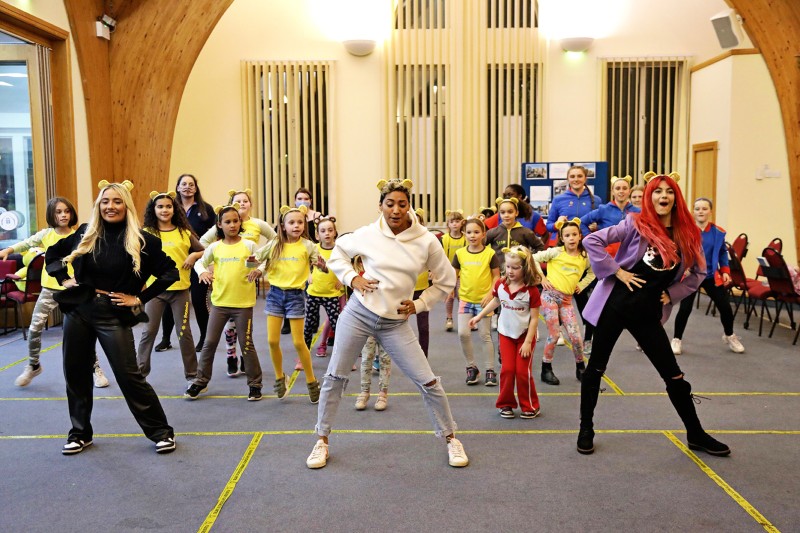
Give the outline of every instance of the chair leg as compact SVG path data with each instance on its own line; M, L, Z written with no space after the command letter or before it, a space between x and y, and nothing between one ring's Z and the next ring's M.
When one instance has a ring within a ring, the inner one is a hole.
M775 328L779 322L779 317L781 310L784 305L784 301L776 301L777 304L776 309L776 315L771 327L770 332L768 336L770 338L772 338Z
M763 323L764 314L766 305L766 300L762 300L762 304L760 317L759 326L759 331L758 333L759 337L762 335Z
M800 328L797 328L795 336L792 344L795 345L797 344L798 338L800 335Z

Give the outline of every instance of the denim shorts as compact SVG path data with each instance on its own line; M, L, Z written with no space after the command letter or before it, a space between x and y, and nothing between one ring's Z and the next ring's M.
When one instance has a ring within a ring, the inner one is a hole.
M483 309L482 304L468 302L461 300L459 306L459 314L470 314L476 317ZM490 313L486 316L492 316L494 313Z
M270 316L285 317L290 319L301 318L305 318L305 311L306 291L302 289L283 289L271 285L266 298L265 313Z

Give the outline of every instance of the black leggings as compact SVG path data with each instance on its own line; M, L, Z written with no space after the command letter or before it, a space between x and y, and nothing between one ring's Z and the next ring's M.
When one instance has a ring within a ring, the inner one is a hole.
M579 293L573 296L582 318L583 316L583 310L587 303L592 291L597 284L596 278L592 283ZM585 329L584 341L592 341L594 329L594 326L588 322L584 321Z
M701 283L700 288L704 289L715 305L719 312L725 335L729 336L733 334L733 324L734 320L730 305L727 289L723 286L717 286L713 278L707 278ZM690 315L692 311L696 292L681 301L679 305L679 310L676 316L675 322L674 337L678 339L682 339Z
M208 291L209 285L204 284L199 282L198 274L192 269L190 277L191 282L190 293L195 316L200 332L200 337L198 342L201 346L205 338L209 318L208 297ZM162 316L162 339L168 341L173 330L174 332L174 318L170 308L166 307Z

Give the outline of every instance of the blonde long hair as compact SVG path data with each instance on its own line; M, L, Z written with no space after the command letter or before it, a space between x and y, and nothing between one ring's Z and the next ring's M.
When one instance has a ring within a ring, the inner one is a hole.
M138 275L141 269L141 251L145 241L139 229L139 222L132 196L124 184L111 183L102 187L96 199L92 210L92 214L88 222L86 231L76 249L69 255L62 260L64 264L70 263L79 257L95 251L98 239L104 239L104 230L100 208L100 203L104 193L111 188L118 193L122 199L126 209L125 251L132 257L134 273Z

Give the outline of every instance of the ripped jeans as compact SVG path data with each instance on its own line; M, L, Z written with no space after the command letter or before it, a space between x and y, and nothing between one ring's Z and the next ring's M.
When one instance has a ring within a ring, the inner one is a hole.
M319 437L329 435L353 365L368 337L372 336L386 350L393 362L419 389L433 426L435 436L444 437L454 433L456 425L452 417L447 397L439 378L434 375L414 333L407 320L398 320L383 318L370 311L355 296L350 298L337 323L337 336L330 362L323 381L318 408L318 420L315 428ZM431 386L424 385L433 382Z

